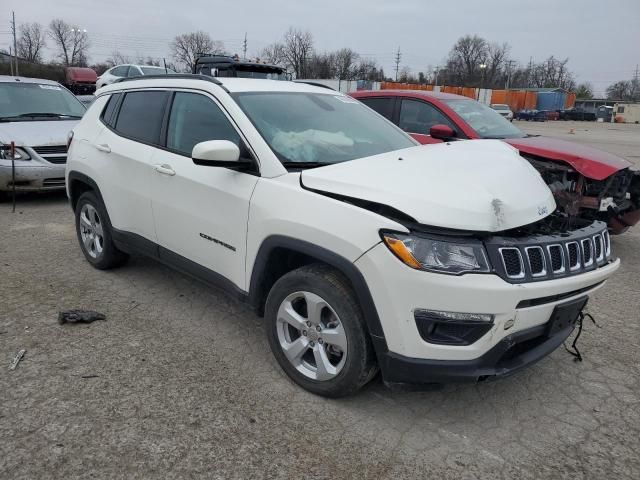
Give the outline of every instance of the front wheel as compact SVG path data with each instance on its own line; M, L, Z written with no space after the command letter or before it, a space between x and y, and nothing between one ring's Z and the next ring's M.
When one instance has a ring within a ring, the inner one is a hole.
M286 274L277 281L268 295L265 311L266 328L270 347L280 366L292 380L310 392L327 397L340 397L354 393L368 382L376 374L375 356L360 307L348 282L340 273L325 265L314 264L302 267Z

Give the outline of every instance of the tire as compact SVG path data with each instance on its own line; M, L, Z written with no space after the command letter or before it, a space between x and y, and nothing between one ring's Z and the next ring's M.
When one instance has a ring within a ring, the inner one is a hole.
M297 269L286 274L275 283L268 295L265 310L266 332L271 349L280 366L291 379L303 388L317 395L335 398L353 394L373 378L377 372L375 355L362 312L355 295L348 282L340 272L321 264L312 264Z
M82 194L78 200L75 210L76 233L82 252L89 263L97 269L104 270L117 267L125 263L129 256L117 249L113 242L111 224L105 207L93 192L89 191Z

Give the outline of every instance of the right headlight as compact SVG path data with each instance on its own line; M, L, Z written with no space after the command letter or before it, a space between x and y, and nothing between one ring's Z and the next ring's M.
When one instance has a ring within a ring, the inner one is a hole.
M31 158L27 152L23 149L19 147L15 147L15 155L14 160L31 160ZM0 148L0 158L10 160L11 158L11 145L2 145Z
M382 237L385 244L400 260L411 268L450 274L458 274L470 272L481 273L490 272L489 260L481 242L441 240L408 234L382 232Z

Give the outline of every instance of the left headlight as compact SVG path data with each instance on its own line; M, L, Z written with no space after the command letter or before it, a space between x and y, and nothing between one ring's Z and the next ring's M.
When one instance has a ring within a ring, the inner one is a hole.
M453 241L435 239L413 235L383 232L382 237L388 248L404 263L412 268L437 272L441 273L458 274L469 272L481 273L490 271L489 261L483 245L479 242Z
M31 160L30 156L23 148L15 147L15 160ZM3 145L0 149L0 158L10 160L11 158L10 145Z

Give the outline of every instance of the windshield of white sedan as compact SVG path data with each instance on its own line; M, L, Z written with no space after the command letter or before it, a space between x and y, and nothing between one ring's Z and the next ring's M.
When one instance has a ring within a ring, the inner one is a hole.
M371 110L352 98L339 95L311 93L283 92L247 92L234 95L238 103L250 119L265 140L284 164L295 163L332 164L410 147L417 145L408 136Z
M86 108L67 90L57 85L14 82L0 83L0 121L14 121L55 120L82 117Z
M473 100L461 99L445 100L445 103L468 124L482 138L493 139L516 138L522 138L526 136L525 134L492 108Z

